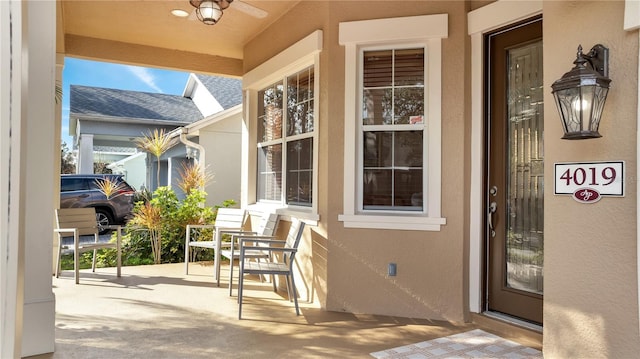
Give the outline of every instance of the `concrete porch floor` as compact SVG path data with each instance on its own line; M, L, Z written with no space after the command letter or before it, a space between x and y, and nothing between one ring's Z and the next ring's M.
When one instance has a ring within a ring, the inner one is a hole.
M56 298L55 353L30 357L40 359L79 358L250 358L260 357L275 358L323 358L370 357L369 353L467 331L479 328L538 349L541 343L518 330L501 330L486 324L456 324L445 322L372 315L363 315L323 311L314 304L301 301L301 316L296 316L293 304L274 291L270 283L261 283L256 280L245 280L245 296L242 321L237 319L236 289L233 297L229 297L227 284L228 266L223 265L221 287L214 287L212 263L190 263L190 275L184 275L184 263L123 267L121 279L115 276L115 268L100 268L94 273L82 271L79 285L75 285L72 271L64 271L59 278L53 278L53 288Z

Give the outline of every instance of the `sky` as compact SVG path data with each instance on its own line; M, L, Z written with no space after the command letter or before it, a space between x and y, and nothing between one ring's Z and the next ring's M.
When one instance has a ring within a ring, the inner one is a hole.
M72 149L72 137L68 133L70 107L69 100L70 85L78 85L137 91L178 95L182 95L189 73L152 68L147 68L135 66L85 60L66 57L64 65L63 74L62 132L62 141L67 142L67 148Z

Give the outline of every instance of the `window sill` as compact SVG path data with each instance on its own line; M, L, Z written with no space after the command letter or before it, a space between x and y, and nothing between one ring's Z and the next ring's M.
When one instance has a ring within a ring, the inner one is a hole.
M338 220L343 222L345 228L358 228L404 230L435 231L440 231L442 226L446 224L446 218L420 217L398 216L363 215L350 215L344 214L338 216Z
M282 216L286 219L290 219L291 217L295 217L299 219L308 225L313 226L317 226L320 219L319 214L313 212L311 208L307 209L303 208L295 208L283 207L282 205L278 204L255 203L247 206L246 209L250 212L260 212L258 213L270 212L275 213Z

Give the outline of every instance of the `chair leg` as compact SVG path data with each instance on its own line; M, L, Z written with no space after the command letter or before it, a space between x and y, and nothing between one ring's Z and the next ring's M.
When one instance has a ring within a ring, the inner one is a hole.
M58 253L56 265L56 270L55 274L56 278L59 278L59 274L61 270L61 259L62 241L62 237L59 236L58 251Z
M74 252L74 275L75 283L78 284L79 284L79 264L78 253L76 252Z
M291 293L289 279L289 274L285 275L285 279L287 291L288 299L291 303Z
M287 276L291 282L292 290L293 293L292 293L294 300L296 312L296 315L300 315L299 307L298 304L296 288L295 287L295 283L293 278L293 274L291 273L292 274L288 275Z
M79 259L80 255L79 250L79 237L76 232L75 234L74 232L74 273L75 283L79 285Z
M117 259L116 257L117 272L117 277L121 277L121 271L122 261L121 256L122 252L121 245L121 229L119 226L117 229L116 250Z
M229 296L232 296L233 278L233 271L234 255L232 250L231 258L228 260L230 260L229 271Z
M97 256L97 249L94 249L93 251L92 264L92 272L95 272ZM96 232L96 234L94 234L94 243L96 243L96 245L99 241L99 236Z
M185 275L188 275L188 266L190 250L189 241L190 243L190 230L187 226L186 232L185 249Z
M238 283L238 305L239 303L238 312L238 317L239 321L241 319L242 305L243 285L243 281L244 275L243 276L244 268L244 262L241 258L240 263L240 267Z

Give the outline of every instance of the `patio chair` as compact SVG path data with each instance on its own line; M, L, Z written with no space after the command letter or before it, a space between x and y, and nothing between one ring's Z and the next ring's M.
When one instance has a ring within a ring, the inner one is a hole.
M188 274L188 265L190 253L190 249L194 247L210 249L214 249L214 277L217 281L219 287L220 280L219 276L220 270L220 255L222 235L226 233L238 233L243 230L246 215L246 211L242 209L232 208L219 208L216 216L216 220L214 224L195 225L191 224L186 226L185 253L185 274ZM212 240L208 241L201 241L191 240L191 234L193 229L206 229L213 229Z
M293 298L295 304L296 314L300 315L295 285L295 281L293 277L293 265L299 242L303 232L305 224L296 218L292 218L290 228L286 240L274 240L251 238L240 240L240 269L239 276L238 297L239 309L237 318L241 320L244 279L244 274L269 275L284 275L286 282L289 301ZM257 250L268 251L270 254L269 260L265 262L259 261L250 261L251 258L245 255L248 253ZM276 282L272 277L274 291L277 291ZM251 243L267 244L266 246L248 245Z
M240 254L239 243L241 239L245 240L256 239L275 239L274 235L278 224L279 218L278 214L269 213L265 212L261 218L261 219L255 232L244 232L232 234L231 241L221 249L221 256L230 259L229 278L229 295L232 296L232 289L234 260L240 258ZM245 253L245 258L252 258L258 260L269 257L270 252L263 250L257 250Z
M117 270L117 277L121 277L121 226L117 225L103 226L102 228L116 229L117 233L117 238L115 243L111 242L99 242L99 230L96 219L96 213L95 208L91 207L85 208L64 208L55 210L57 228L54 229L54 233L57 233L59 238L55 278L58 278L61 270L61 257L63 249L69 250L73 250L74 256L74 273L75 283L79 285L79 262L81 253L93 250L92 267L92 271L95 272L97 250L107 248L116 248L117 254L116 258ZM80 242L80 236L94 235L94 242ZM63 245L63 238L68 238L73 237L73 247Z

